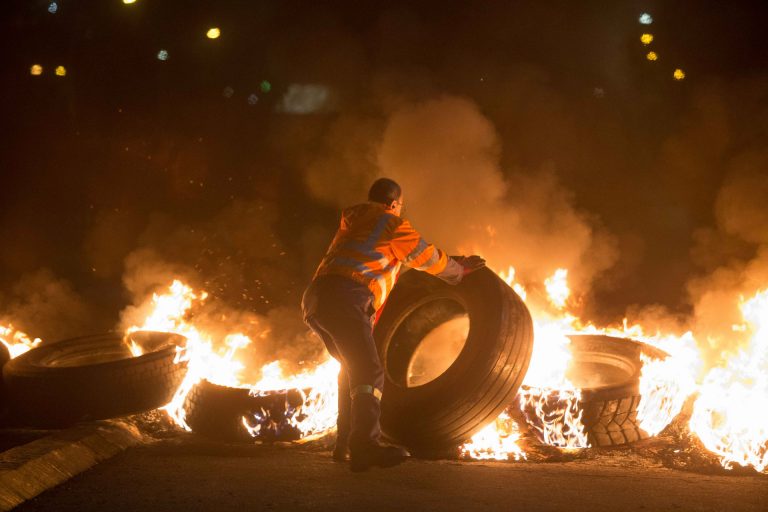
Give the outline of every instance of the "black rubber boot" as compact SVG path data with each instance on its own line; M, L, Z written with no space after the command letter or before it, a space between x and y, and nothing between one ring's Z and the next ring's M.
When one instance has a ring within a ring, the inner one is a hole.
M372 467L392 467L400 464L410 457L410 453L402 447L377 443L365 446L357 446L351 450L350 465L350 469L354 472L364 471Z
M352 429L350 437L350 467L352 471L364 471L374 466L383 467L390 467L400 464L411 455L404 448L381 444L379 440L381 435L379 422L380 414L380 400L371 394L362 393L353 397L351 410L352 424Z

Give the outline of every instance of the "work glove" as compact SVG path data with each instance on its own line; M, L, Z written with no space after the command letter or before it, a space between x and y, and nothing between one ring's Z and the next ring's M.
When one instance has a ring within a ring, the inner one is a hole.
M463 275L465 276L481 268L485 267L486 261L481 256L475 255L469 256L457 256L451 257L455 260L463 267Z

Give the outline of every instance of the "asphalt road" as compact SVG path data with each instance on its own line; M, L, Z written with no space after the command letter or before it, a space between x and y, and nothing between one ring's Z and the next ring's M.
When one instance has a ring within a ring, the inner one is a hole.
M580 460L564 463L515 463L412 460L397 468L371 470L365 473L351 473L346 466L332 462L328 452L296 447L227 445L203 441L191 436L183 435L148 445L132 448L15 509L21 512L39 511L170 510L198 511L217 510L347 510L368 512L402 510L473 510L570 511L762 511L768 510L768 477L759 475L709 475L685 472L659 467L645 467L619 454L596 460Z

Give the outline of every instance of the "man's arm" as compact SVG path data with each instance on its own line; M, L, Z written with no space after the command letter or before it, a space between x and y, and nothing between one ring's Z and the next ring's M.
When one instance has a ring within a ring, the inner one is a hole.
M441 250L425 241L406 219L395 228L392 239L392 250L396 257L405 265L411 268L432 274L450 284L458 284L465 273L465 267Z

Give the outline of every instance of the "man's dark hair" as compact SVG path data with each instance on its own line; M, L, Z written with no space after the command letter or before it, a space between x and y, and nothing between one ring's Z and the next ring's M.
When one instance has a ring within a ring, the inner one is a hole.
M368 196L368 200L373 202L382 203L389 206L393 201L398 200L401 196L402 190L399 184L388 178L380 178L374 182L369 190Z

